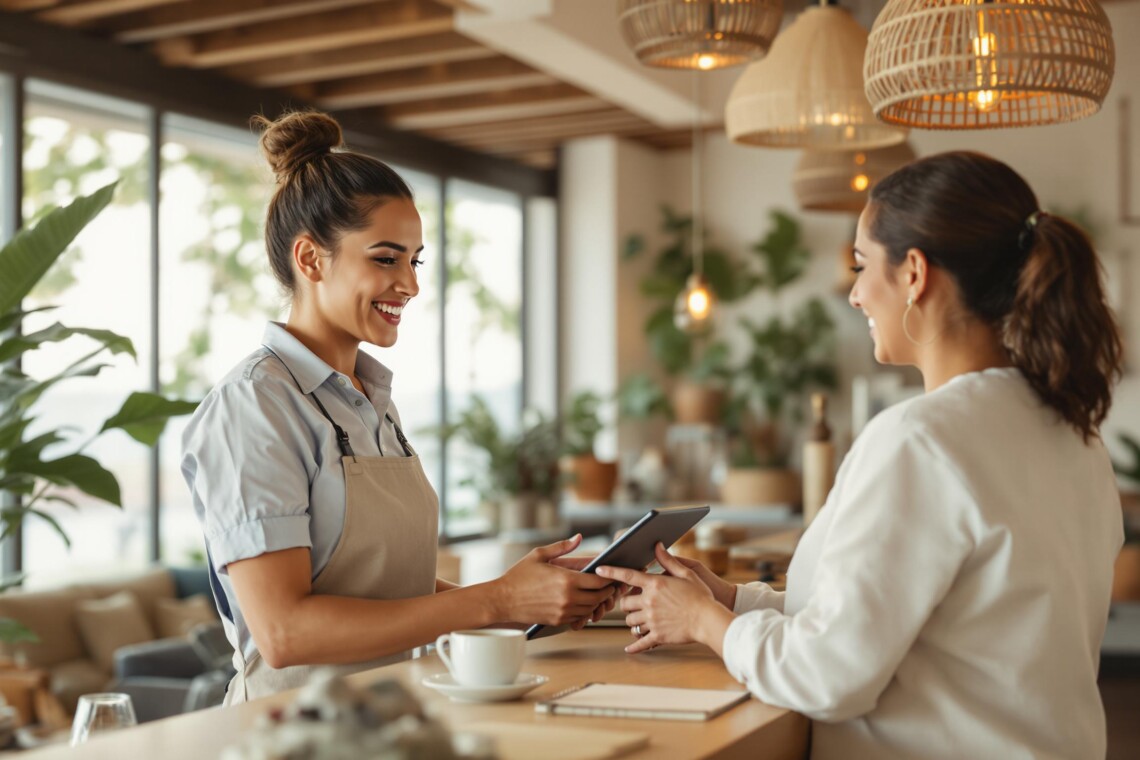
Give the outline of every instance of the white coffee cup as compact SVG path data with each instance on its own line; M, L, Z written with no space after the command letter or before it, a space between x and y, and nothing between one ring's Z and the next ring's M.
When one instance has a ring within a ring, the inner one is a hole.
M504 629L457 630L441 636L436 640L437 653L457 683L466 686L491 686L511 684L517 679L525 653L525 633L520 630Z

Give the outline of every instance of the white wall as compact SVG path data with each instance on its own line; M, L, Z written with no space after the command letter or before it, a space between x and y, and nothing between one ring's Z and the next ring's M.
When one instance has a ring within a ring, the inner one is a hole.
M564 375L570 392L580 385L605 391L616 387L619 379L651 366L641 328L643 300L637 293L638 269L616 262L620 243L628 231L656 233L658 202L667 202L680 210L689 210L689 152L655 152L607 137L570 142L563 156L563 262L566 332ZM1122 315L1132 370L1119 387L1105 433L1112 449L1116 430L1128 430L1140 436L1140 245L1140 226L1125 226L1118 220L1119 113L1122 96L1132 101L1133 205L1140 215L1140 47L1131 42L1140 30L1140 2L1106 6L1117 43L1116 77L1108 99L1098 115L1067 125L1011 130L912 132L911 141L920 155L955 149L980 150L1010 164L1029 181L1046 209L1090 208L1114 303ZM741 255L766 232L770 208L792 210L803 222L806 243L814 254L808 276L785 294L782 310L792 307L807 295L824 294L840 328L841 393L833 405L832 419L842 444L849 429L849 392L851 376L875 370L865 319L847 305L845 295L834 294L839 251L852 237L854 216L798 211L791 190L791 177L799 152L736 146L719 133L706 137L703 178L705 217L716 240ZM774 307L757 294L748 303L723 310L721 328L732 327L741 313L760 319ZM589 346L604 347L605 358L583 365ZM623 427L621 448L640 444L637 434Z

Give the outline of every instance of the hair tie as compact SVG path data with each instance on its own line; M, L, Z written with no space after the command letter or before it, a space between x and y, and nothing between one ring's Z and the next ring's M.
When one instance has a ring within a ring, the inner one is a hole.
M1036 210L1027 217L1018 238L1018 246L1021 251L1026 251L1031 248L1035 239L1036 228L1040 218L1046 214L1044 211Z

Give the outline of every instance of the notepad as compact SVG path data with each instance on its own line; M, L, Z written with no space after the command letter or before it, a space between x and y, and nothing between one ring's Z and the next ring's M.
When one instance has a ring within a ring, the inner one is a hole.
M579 715L626 718L701 721L708 720L749 699L749 692L736 690L712 690L620 684L590 683L558 693L548 700L536 702L536 711L553 714Z

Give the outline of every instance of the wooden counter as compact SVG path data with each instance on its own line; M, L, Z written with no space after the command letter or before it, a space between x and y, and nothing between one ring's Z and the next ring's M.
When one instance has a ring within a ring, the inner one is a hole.
M636 760L647 758L734 758L800 760L805 755L809 722L801 715L751 700L705 723L545 715L534 712L534 702L569 687L591 681L705 688L742 688L726 671L722 662L703 646L664 647L647 654L629 656L622 649L632 639L626 628L594 628L530 642L522 671L547 675L551 680L519 701L493 704L469 704L453 702L420 684L421 678L445 670L435 655L352 676L356 686L387 678L400 678L429 709L439 708L444 721L453 728L474 721L512 722L644 732L651 736L649 747L624 756ZM258 715L274 705L290 702L288 693L231 708L220 708L183 715L96 738L78 749L59 745L21 755L29 760L51 760L55 758L160 758L164 760L216 758L222 748L235 742Z

